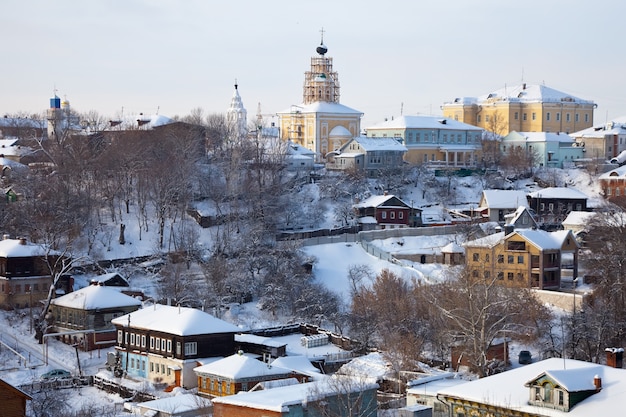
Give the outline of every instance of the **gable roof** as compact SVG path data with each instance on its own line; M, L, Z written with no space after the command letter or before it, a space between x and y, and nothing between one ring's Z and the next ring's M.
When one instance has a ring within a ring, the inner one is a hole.
M242 331L238 327L215 317L200 310L186 307L177 307L158 304L155 304L116 318L112 320L113 324L121 326L128 326L130 316L130 327L132 328L156 331L183 336L206 334L233 333Z
M515 190L497 190L492 189L488 190L483 190L481 201L484 200L486 203L488 208L493 209L517 208L521 206L528 207L528 202L526 196L527 195L525 191Z
M479 127L457 121L453 119L436 116L402 116L369 127L365 130L406 129L426 129L449 130L483 131L483 129Z
M392 151L405 152L408 150L404 145L394 138L388 137L372 137L360 136L353 138L353 141L357 142L363 150L367 152L380 151ZM350 142L347 142L340 150L344 153Z
M51 250L47 251L44 245L39 245L28 242L24 239L15 239L5 238L0 241L0 257L8 258L11 257L33 257L49 255L59 255L59 252Z
M579 191L574 188L568 187L550 187L535 191L528 194L531 198L541 198L564 199L588 199L589 197L585 194Z
M410 208L410 206L405 203L397 197L393 195L375 195L371 196L359 203L354 204L353 207L358 208L364 208L373 207L380 208L401 207Z
M517 229L512 233L521 236L539 249L542 250L557 250L562 249L565 240L567 236L571 235L571 231L567 230L551 232L539 229ZM575 241L572 234L571 238Z
M85 310L106 309L118 307L141 306L141 301L135 298L122 293L118 290L109 287L98 285L90 285L86 287L51 300L51 304L61 307L65 307Z
M292 372L287 369L265 363L243 354L243 352L240 352L211 363L194 368L194 372L204 374L209 374L231 379L235 380L247 378L287 375Z
M621 416L623 412L623 392L626 392L626 372L621 369L570 359L556 358L550 358L494 375L443 389L437 394L510 409L539 416L587 417L592 415L613 416ZM588 387L589 381L577 381L578 378L599 375L602 379L602 389L581 402L567 412L529 404L529 389L524 383L534 380L544 372L549 372L563 384L575 390L581 387Z

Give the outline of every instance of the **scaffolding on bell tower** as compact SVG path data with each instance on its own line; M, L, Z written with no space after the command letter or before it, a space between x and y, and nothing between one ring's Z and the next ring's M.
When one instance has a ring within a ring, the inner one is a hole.
M322 34L320 46L318 46L316 50L319 56L311 58L311 67L310 71L305 72L305 78L303 92L303 102L305 105L317 102L322 102L339 103L340 95L340 87L337 72L333 71L333 59L325 56L327 49L323 41L323 36L324 30L322 29Z

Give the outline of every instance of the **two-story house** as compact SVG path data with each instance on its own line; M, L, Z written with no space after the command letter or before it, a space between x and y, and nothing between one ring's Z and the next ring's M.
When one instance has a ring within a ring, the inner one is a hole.
M194 368L194 372L198 375L198 393L201 395L218 397L235 394L241 391L248 391L255 386L259 382L289 378L295 375L290 370L265 363L239 351L238 353L216 361Z
M623 369L570 359L558 358L550 358L494 375L461 384L445 387L438 391L437 398L449 407L450 415L457 417L484 416L516 417L520 416L547 417L619 416L623 414L623 393L626 388L626 374Z
M395 196L385 193L382 195L375 195L368 198L353 205L355 211L358 219L362 225L373 224L375 227L383 229L421 226L422 222L421 217L422 210L413 207Z
M53 281L54 266L61 254L48 248L44 245L39 245L28 242L25 238L13 239L6 236L0 241L0 309L12 309L23 308L36 305L42 299L46 298ZM72 278L68 275L62 275L54 289L60 294L72 292Z
M364 171L368 177L376 177L395 170L399 170L403 164L403 156L407 152L407 148L395 138L387 137L374 138L361 136L350 140L337 150L330 152L326 155L326 168L328 169L345 171L350 170Z
M120 360L121 369L129 375L172 386L181 386L187 388L197 387L197 377L193 370L200 364L200 360L204 358L224 356L232 354L235 345L234 335L240 331L238 327L197 309L183 307L155 304L111 320L117 331L117 340L115 348Z
M482 218L489 221L504 223L508 214L515 213L519 207L528 207L526 192L518 190L503 190L495 189L493 190L483 190L478 206L476 211L480 213Z
M535 167L567 168L574 166L577 161L579 161L585 157L585 148L580 146L571 136L565 133L553 132L521 132L513 131L501 139L500 146L503 154L507 154L510 150L515 148L523 150L525 154L530 156Z
M512 287L525 287L543 289L559 289L561 282L561 269L565 259L567 264L573 267L573 276L577 276L578 254L579 245L571 231L564 231L548 232L543 230L520 229L509 233L501 232L464 243L466 254L466 264L474 278L479 279L495 280L502 285Z
M59 333L67 333L59 337L64 343L77 344L84 350L89 350L113 346L116 342L116 329L110 320L139 309L142 301L123 293L118 289L101 285L97 283L51 300L50 309L52 319L52 332Z
M571 211L587 211L587 204L588 196L585 194L571 187L549 187L528 194L528 205L533 210L537 217L539 225L560 225Z

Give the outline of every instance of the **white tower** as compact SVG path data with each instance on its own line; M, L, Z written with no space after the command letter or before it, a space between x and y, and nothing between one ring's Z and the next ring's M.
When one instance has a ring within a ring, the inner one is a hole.
M233 139L244 139L247 135L247 112L243 104L239 94L237 81L235 79L235 90L228 110L226 116L227 123L232 132Z

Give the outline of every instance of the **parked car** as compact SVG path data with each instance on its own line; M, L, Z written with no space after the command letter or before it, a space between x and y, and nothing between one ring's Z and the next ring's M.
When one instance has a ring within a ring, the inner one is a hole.
M518 357L519 364L528 364L532 363L532 355L530 351L526 350L522 350L519 354L519 359Z
M41 375L41 379L43 380L47 380L62 379L70 378L71 376L70 372L67 371L62 369L55 369Z

